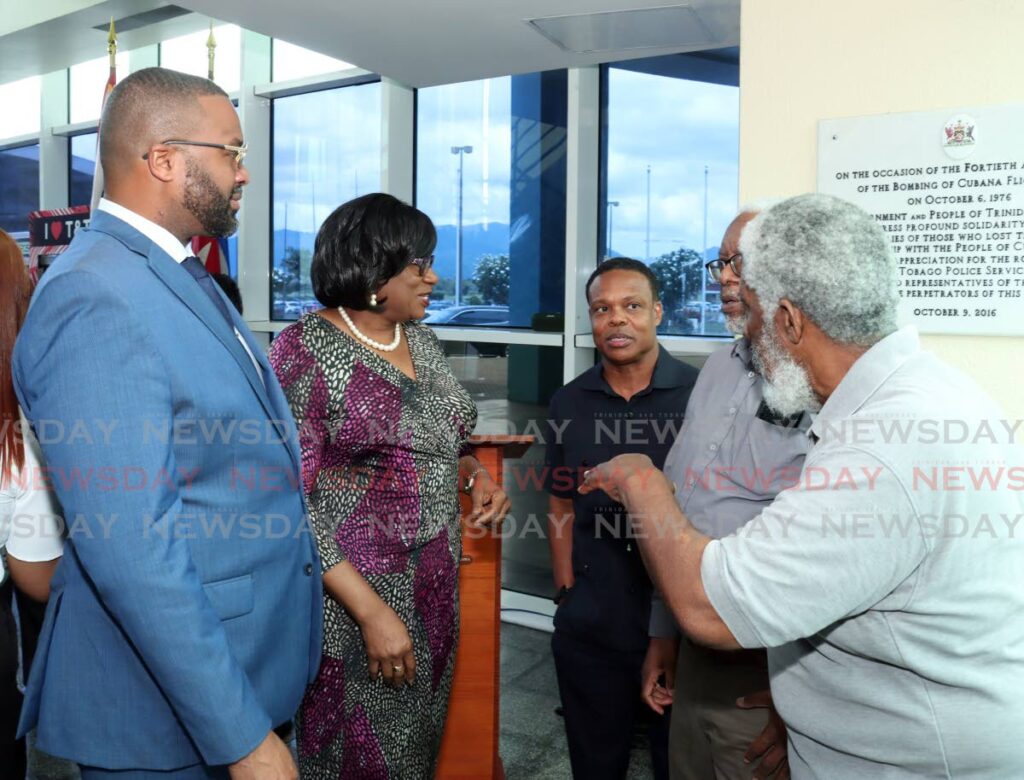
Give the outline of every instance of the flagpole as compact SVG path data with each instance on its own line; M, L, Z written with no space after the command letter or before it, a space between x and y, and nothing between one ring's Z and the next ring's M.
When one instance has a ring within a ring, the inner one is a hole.
M208 74L207 78L212 82L214 79L214 70L216 42L213 30L213 23L211 20L209 34L206 46L208 50Z
M117 41L113 16L111 18L108 35L109 76L104 91L101 106L101 117L97 132L96 162L94 171L93 184L90 200L90 212L95 211L104 190L104 179L100 156L100 135L102 131L102 113L107 99L116 84L116 63Z
M230 264L228 258L228 245L226 239L206 236L194 236L191 241L191 246L193 254L198 257L210 274L228 274L230 270ZM215 65L215 51L217 44L214 34L214 24L211 19L206 46L208 51L207 58L208 71L206 76L210 81L214 81Z

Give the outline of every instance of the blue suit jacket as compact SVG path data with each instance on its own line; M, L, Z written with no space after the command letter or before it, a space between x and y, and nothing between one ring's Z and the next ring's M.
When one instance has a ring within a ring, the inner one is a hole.
M37 726L40 749L96 767L170 769L197 763L228 764L250 752L274 726L292 717L317 669L321 648L322 590L315 540L305 524L294 423L277 379L241 318L234 321L259 362L262 379L224 318L188 272L142 234L109 213L99 212L46 274L37 290L13 355L15 383L24 411L39 435L50 478L66 514L70 537L56 575L22 714L21 732Z

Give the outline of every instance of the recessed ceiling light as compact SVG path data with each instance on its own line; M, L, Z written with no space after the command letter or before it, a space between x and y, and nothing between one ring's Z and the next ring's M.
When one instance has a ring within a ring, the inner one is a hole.
M189 10L175 5L168 5L121 18L113 21L117 33L123 33L166 21L191 13ZM92 28L106 33L109 28L109 22L105 22Z
M709 32L694 9L687 4L651 8L547 17L524 20L533 28L565 51L578 54L651 48L693 47L712 42Z

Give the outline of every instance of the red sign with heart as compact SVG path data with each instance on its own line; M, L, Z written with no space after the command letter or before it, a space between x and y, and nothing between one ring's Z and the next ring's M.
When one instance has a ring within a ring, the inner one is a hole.
M88 206L77 206L68 208L36 211L29 213L29 239L30 245L29 256L30 260L29 265L34 277L38 278L39 269L45 265L39 258L46 256L52 257L60 254L67 249L79 229L88 226L90 219L90 210Z

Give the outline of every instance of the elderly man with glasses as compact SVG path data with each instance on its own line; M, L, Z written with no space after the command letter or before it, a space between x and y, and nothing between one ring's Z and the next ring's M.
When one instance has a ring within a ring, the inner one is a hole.
M799 478L739 532L715 540L680 511L669 480L641 455L625 455L587 471L581 493L602 490L623 502L635 524L646 565L684 631L696 642L722 650L767 648L772 697L787 725L789 766L795 780L860 778L998 780L1024 777L1024 757L1014 736L1024 734L1024 566L1024 538L1018 528L1024 514L1019 478L1024 462L1015 422L969 377L923 350L914 325L899 327L899 266L877 221L860 208L830 196L811 194L788 199L757 216L740 241L744 259L740 295L750 310L746 331L765 383L765 400L780 415L815 412L807 437L811 445Z
M808 415L781 417L772 413L763 401L763 380L752 363L750 340L742 338L713 352L702 369L687 408L684 426L668 455L663 470L675 484L678 503L700 530L715 539L732 533L770 504L786 482L799 474L807 448ZM675 619L657 595L652 604L649 647L643 670L642 697L658 713L671 704L669 754L672 780L749 780L758 762L747 762L762 755L763 771L779 768L784 776L785 733L778 718L769 719L768 672L765 651L722 652L699 646L680 634ZM761 209L752 205L740 212L726 230L716 259L705 264L712 281L721 285L722 308L729 331L741 336L749 313L739 294L742 257L738 248L743 230Z

